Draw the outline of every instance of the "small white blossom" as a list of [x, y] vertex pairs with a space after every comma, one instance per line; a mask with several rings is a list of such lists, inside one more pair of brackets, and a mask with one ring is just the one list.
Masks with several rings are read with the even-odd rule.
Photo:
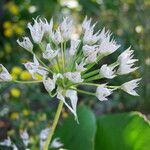
[[121, 85], [121, 89], [130, 94], [134, 96], [139, 96], [135, 90], [135, 88], [137, 88], [140, 80], [142, 79], [140, 78], [136, 79], [135, 79], [127, 82]]
[[63, 40], [64, 41], [68, 41], [71, 37], [72, 32], [73, 28], [73, 22], [71, 18], [67, 17], [66, 16], [63, 20], [63, 21], [60, 25], [60, 30]]
[[79, 45], [80, 41], [81, 40], [71, 40], [71, 46], [69, 50], [69, 53], [72, 57], [74, 55]]
[[50, 77], [46, 78], [48, 77], [43, 77], [43, 82], [44, 86], [48, 93], [49, 92], [53, 92], [51, 91], [55, 89], [55, 81], [54, 80], [49, 78]]
[[[78, 121], [77, 118], [76, 110], [77, 100], [78, 102], [77, 92], [73, 90], [68, 90], [66, 91], [60, 87], [58, 87], [57, 90], [57, 97], [58, 99], [63, 101], [64, 103], [74, 115], [76, 120]], [[69, 98], [70, 98], [71, 102], [71, 107], [65, 100], [65, 96]]]
[[76, 71], [78, 72], [82, 72], [86, 70], [87, 69], [83, 66], [85, 66], [85, 62], [83, 60], [79, 63], [81, 64], [77, 64], [76, 62]]
[[47, 69], [41, 66], [40, 65], [37, 59], [36, 58], [35, 54], [33, 58], [34, 62], [28, 62], [24, 64], [24, 65], [29, 72], [32, 76], [32, 78], [36, 80], [37, 79], [35, 75], [36, 74], [38, 74], [42, 76], [46, 76], [48, 72]]
[[97, 45], [90, 46], [88, 45], [84, 45], [82, 49], [83, 51], [84, 56], [86, 57], [94, 53], [95, 51], [97, 54], [97, 49], [96, 51]]
[[60, 140], [60, 138], [55, 138], [52, 142], [51, 144], [51, 148], [59, 148], [63, 146], [63, 145]]
[[82, 24], [82, 27], [84, 31], [87, 29], [89, 29], [91, 24], [92, 19], [91, 18], [88, 20], [87, 16], [86, 16]]
[[102, 65], [102, 67], [100, 69], [100, 73], [99, 71], [100, 75], [101, 76], [105, 78], [111, 79], [115, 77], [116, 75], [115, 74], [114, 65], [113, 67], [109, 66], [106, 64]]
[[68, 72], [66, 73], [65, 74], [66, 79], [67, 78], [74, 83], [78, 83], [83, 82], [83, 79], [81, 77], [81, 73], [79, 72]]
[[0, 141], [0, 145], [4, 146], [8, 146], [8, 147], [12, 146], [12, 143], [10, 138], [8, 136], [8, 138], [1, 142]]
[[13, 146], [13, 150], [18, 150], [17, 146], [14, 144], [13, 144], [12, 148]]
[[44, 31], [44, 33], [48, 35], [50, 38], [52, 35], [53, 23], [53, 19], [50, 20], [50, 22], [49, 24], [46, 18], [43, 19], [45, 20], [41, 20], [40, 18], [41, 24], [42, 22], [42, 27]]
[[87, 64], [92, 63], [97, 61], [97, 51], [94, 51], [93, 53], [88, 56], [85, 60], [85, 61]]
[[50, 45], [51, 44], [47, 44], [46, 49], [46, 50], [43, 54], [43, 58], [50, 60], [54, 58], [58, 55], [59, 49], [57, 50], [53, 50]]
[[131, 59], [134, 57], [133, 52], [134, 52], [130, 47], [122, 53], [118, 58], [119, 66], [117, 73], [120, 75], [127, 74], [132, 72], [138, 69], [138, 67], [133, 67], [135, 62], [139, 60], [135, 59]]
[[25, 146], [27, 147], [29, 143], [29, 135], [26, 130], [24, 131], [20, 134], [20, 135], [22, 139]]
[[33, 44], [32, 43], [28, 37], [23, 37], [23, 41], [21, 42], [18, 38], [17, 42], [20, 46], [27, 50], [27, 51], [32, 52], [33, 48]]
[[11, 75], [9, 73], [5, 67], [1, 64], [0, 65], [0, 82], [3, 81], [11, 81], [12, 79]]
[[40, 43], [41, 43], [44, 33], [44, 31], [43, 27], [42, 22], [38, 20], [40, 18], [37, 17], [36, 19], [32, 19], [34, 20], [34, 24], [32, 26], [31, 23], [28, 23], [28, 27], [30, 30], [31, 35], [34, 42], [39, 44]]
[[114, 90], [106, 88], [106, 84], [101, 84], [103, 85], [99, 85], [97, 88], [96, 93], [97, 98], [101, 101], [105, 101], [109, 99], [107, 97], [112, 94], [112, 91]]
[[114, 52], [121, 46], [119, 45], [118, 45], [114, 39], [111, 39], [111, 35], [112, 35], [109, 31], [105, 32], [105, 29], [103, 29], [100, 34], [100, 43], [98, 48], [98, 52], [102, 55], [106, 56], [113, 53]]
[[51, 36], [52, 41], [56, 44], [61, 44], [59, 43], [63, 42], [63, 38], [60, 31], [60, 30], [59, 26], [58, 29], [54, 32], [52, 34], [52, 38]]

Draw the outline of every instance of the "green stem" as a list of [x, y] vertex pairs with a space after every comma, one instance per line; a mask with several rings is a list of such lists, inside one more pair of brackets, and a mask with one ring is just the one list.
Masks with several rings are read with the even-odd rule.
[[33, 81], [25, 81], [13, 80], [12, 82], [23, 84], [28, 84], [39, 83], [43, 82], [41, 80]]
[[76, 90], [78, 92], [90, 95], [95, 96], [95, 93], [90, 92], [78, 89], [70, 88], [71, 89]]
[[57, 125], [58, 123], [59, 118], [63, 107], [63, 101], [60, 101], [56, 112], [52, 126], [52, 127], [49, 133], [46, 141], [44, 145], [43, 150], [48, 150], [49, 144], [50, 144], [54, 133]]

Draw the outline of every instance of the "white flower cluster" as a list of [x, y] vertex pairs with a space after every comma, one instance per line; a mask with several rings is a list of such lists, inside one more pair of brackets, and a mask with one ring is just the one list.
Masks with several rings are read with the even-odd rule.
[[[96, 84], [92, 82], [103, 78], [112, 79], [119, 75], [122, 75], [130, 73], [138, 69], [138, 67], [133, 67], [137, 59], [133, 59], [133, 51], [130, 47], [122, 53], [114, 63], [110, 64], [103, 64], [99, 69], [95, 70], [93, 68], [100, 60], [109, 55], [115, 52], [120, 46], [112, 37], [112, 33], [104, 28], [96, 32], [95, 31], [95, 27], [97, 23], [92, 24], [92, 19], [85, 18], [82, 24], [82, 32], [79, 39], [72, 39], [72, 35], [74, 30], [73, 24], [73, 20], [68, 17], [64, 18], [58, 27], [54, 30], [54, 24], [52, 18], [49, 23], [45, 18], [43, 19], [38, 17], [35, 19], [33, 19], [33, 24], [29, 23], [28, 26], [31, 34], [32, 40], [29, 39], [29, 37], [23, 37], [23, 41], [17, 40], [17, 43], [22, 47], [28, 51], [33, 55], [33, 62], [28, 62], [24, 64], [26, 68], [32, 76], [35, 81], [38, 80], [37, 74], [41, 76], [43, 80], [40, 81], [44, 84], [45, 88], [52, 97], [56, 95], [58, 99], [64, 102], [74, 115], [77, 119], [76, 111], [76, 107], [78, 99], [77, 92], [80, 92], [88, 94], [97, 96], [100, 101], [108, 100], [108, 96], [112, 94], [114, 90], [121, 89], [126, 92], [132, 95], [136, 96], [138, 95], [135, 90], [137, 86], [140, 79], [136, 79], [125, 83], [121, 85], [113, 86], [106, 84]], [[7, 70], [0, 64], [1, 69], [0, 72], [0, 81], [10, 81], [11, 78]], [[80, 85], [98, 86], [95, 93], [90, 92], [78, 89], [79, 84]], [[41, 51], [41, 56], [37, 55], [37, 50], [35, 50], [34, 45], [38, 45]]]
[[[23, 142], [25, 149], [26, 150], [30, 150], [29, 142], [31, 145], [32, 141], [31, 143], [30, 138], [28, 133], [25, 129], [23, 132], [21, 132], [20, 136]], [[43, 149], [43, 146], [48, 136], [50, 130], [52, 129], [49, 128], [45, 128], [47, 129], [43, 129], [40, 133], [39, 137], [40, 141], [40, 145], [39, 145], [41, 150]], [[15, 144], [11, 141], [10, 137], [8, 137], [8, 138], [1, 142], [0, 143], [1, 146], [11, 147], [13, 150], [19, 150]], [[63, 145], [60, 140], [60, 138], [57, 138], [53, 139], [53, 140], [50, 146], [52, 148], [61, 148]]]

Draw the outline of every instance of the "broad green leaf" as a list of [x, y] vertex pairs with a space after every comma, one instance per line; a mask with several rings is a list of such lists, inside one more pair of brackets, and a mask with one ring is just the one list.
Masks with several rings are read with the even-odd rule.
[[135, 112], [131, 112], [133, 113], [127, 113], [111, 115], [106, 115], [98, 118], [97, 123], [97, 131], [95, 141], [95, 150], [150, 150], [150, 124], [142, 114]]
[[84, 106], [80, 106], [77, 112], [79, 121], [79, 125], [74, 119], [74, 115], [73, 117], [72, 115], [67, 118], [62, 125], [56, 132], [57, 132], [55, 136], [58, 137], [60, 137], [62, 143], [64, 143], [64, 148], [68, 149], [69, 150], [94, 150], [94, 140], [96, 129], [96, 120], [94, 114], [88, 108]]

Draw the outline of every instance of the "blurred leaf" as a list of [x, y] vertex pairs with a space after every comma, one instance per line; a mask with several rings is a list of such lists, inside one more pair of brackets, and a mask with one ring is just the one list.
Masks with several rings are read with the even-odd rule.
[[62, 126], [57, 130], [56, 137], [60, 137], [62, 143], [64, 143], [64, 148], [71, 150], [90, 150], [94, 149], [94, 140], [96, 129], [96, 122], [94, 114], [88, 108], [84, 106], [80, 106], [78, 110], [79, 125], [76, 121], [75, 121], [73, 116], [68, 117], [64, 122]]
[[119, 149], [124, 150], [149, 150], [150, 148], [150, 141], [149, 143], [150, 135], [150, 123], [139, 113], [133, 112], [135, 113], [127, 113], [112, 115], [107, 115], [100, 117], [99, 117], [97, 122], [98, 124], [96, 137], [95, 150], [115, 150]]

